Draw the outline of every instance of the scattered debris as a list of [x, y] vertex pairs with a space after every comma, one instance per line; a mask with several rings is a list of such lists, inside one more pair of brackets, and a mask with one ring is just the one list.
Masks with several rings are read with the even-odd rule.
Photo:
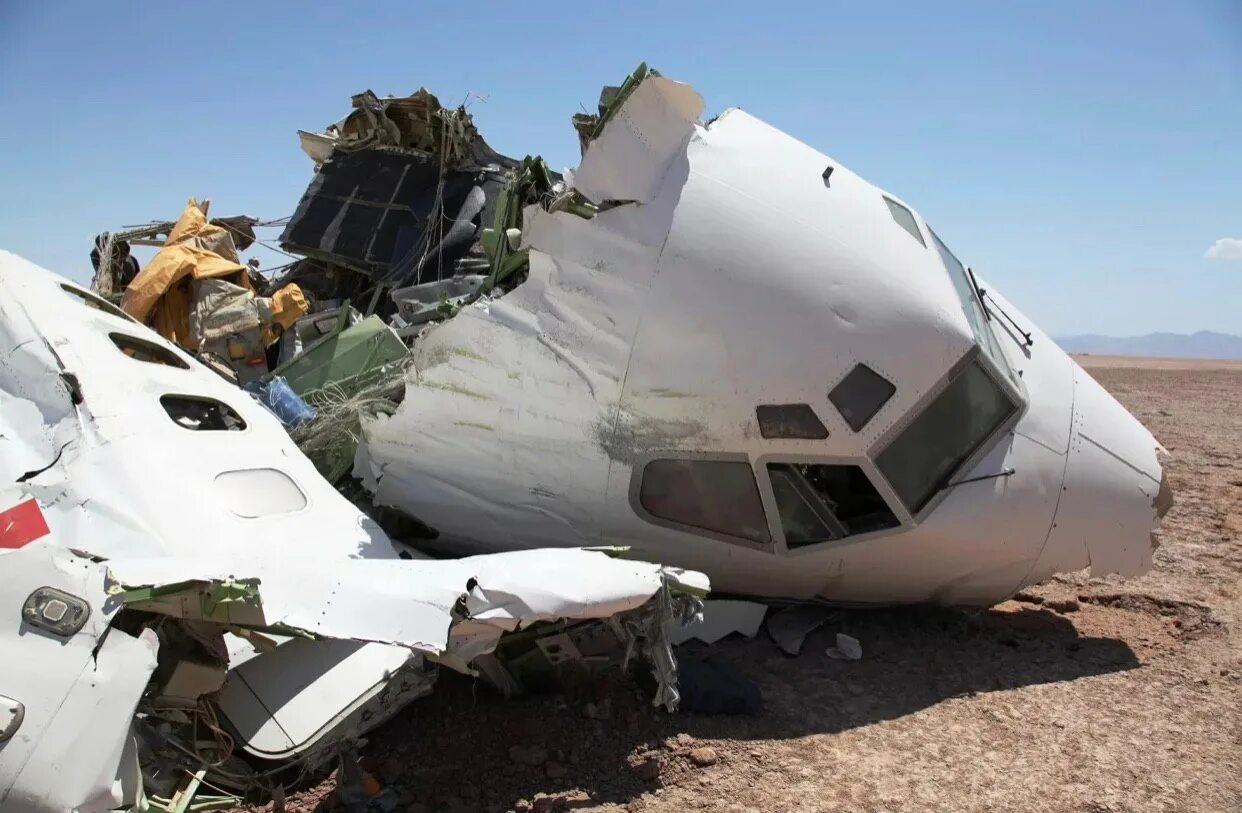
[[701, 616], [683, 625], [671, 627], [669, 631], [670, 642], [676, 646], [694, 638], [710, 645], [733, 633], [738, 633], [750, 639], [756, 635], [768, 609], [766, 605], [750, 601], [711, 599], [704, 602]]
[[248, 267], [240, 263], [231, 227], [207, 221], [207, 205], [190, 199], [180, 219], [172, 226], [162, 248], [125, 288], [120, 307], [128, 314], [189, 351], [221, 360], [241, 386], [268, 373], [267, 349], [307, 311], [307, 304], [297, 284], [288, 284], [266, 297], [256, 295]]
[[768, 617], [766, 627], [769, 635], [779, 648], [788, 655], [795, 656], [799, 654], [807, 636], [824, 625], [835, 614], [832, 610], [821, 605], [799, 605], [780, 609]]
[[862, 650], [860, 642], [856, 639], [848, 635], [841, 633], [836, 633], [836, 647], [829, 648], [825, 654], [832, 658], [847, 660], [859, 660], [862, 656]]

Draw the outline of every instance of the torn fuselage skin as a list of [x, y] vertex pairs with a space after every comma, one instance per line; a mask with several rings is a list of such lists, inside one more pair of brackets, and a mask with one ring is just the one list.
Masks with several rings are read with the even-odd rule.
[[[532, 206], [525, 211], [521, 245], [529, 251], [529, 279], [504, 296], [482, 300], [419, 338], [404, 402], [394, 415], [367, 420], [355, 470], [373, 489], [376, 503], [400, 508], [438, 530], [437, 546], [471, 552], [538, 545], [628, 544], [647, 557], [709, 572], [717, 588], [741, 594], [867, 604], [930, 602], [987, 606], [1055, 573], [1091, 566], [1094, 573], [1140, 574], [1150, 568], [1154, 501], [1164, 482], [1153, 437], [1041, 331], [956, 257], [915, 211], [824, 155], [737, 109], [701, 126], [702, 101], [689, 86], [646, 75], [586, 147], [583, 163], [564, 180], [589, 202], [630, 201], [585, 218]], [[814, 419], [810, 430], [768, 432], [756, 412], [770, 406], [790, 407]]]
[[[6, 252], [0, 252], [0, 549], [6, 573], [0, 600], [22, 624], [0, 637], [0, 734], [0, 806], [7, 811], [96, 811], [142, 806], [144, 779], [157, 805], [196, 772], [239, 793], [266, 780], [239, 756], [315, 763], [430, 690], [436, 662], [466, 672], [508, 632], [559, 619], [587, 621], [693, 613], [709, 583], [697, 574], [583, 550], [539, 550], [448, 561], [400, 558], [385, 533], [321, 477], [271, 413], [178, 348], [83, 289]], [[662, 702], [676, 705], [675, 672], [666, 641], [633, 636], [665, 666]], [[186, 410], [186, 401], [213, 406], [209, 411]]]

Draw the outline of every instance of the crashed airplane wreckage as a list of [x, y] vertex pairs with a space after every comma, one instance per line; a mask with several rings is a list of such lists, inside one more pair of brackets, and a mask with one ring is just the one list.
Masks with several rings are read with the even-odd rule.
[[[598, 115], [574, 117], [584, 158], [561, 177], [537, 158], [505, 159], [485, 144], [464, 109], [445, 109], [425, 90], [404, 98], [354, 97], [354, 112], [322, 133], [299, 133], [316, 171], [280, 242], [303, 259], [272, 281], [252, 278], [227, 236], [246, 220], [213, 220], [192, 200], [146, 270], [100, 258], [122, 308], [8, 255], [2, 255], [0, 547], [8, 548], [4, 597], [23, 626], [0, 645], [10, 670], [0, 691], [0, 798], [22, 810], [93, 810], [168, 799], [188, 773], [240, 792], [272, 781], [252, 759], [321, 761], [431, 687], [436, 664], [482, 674], [506, 690], [521, 685], [520, 664], [501, 655], [506, 640], [532, 650], [581, 623], [611, 630], [621, 649], [642, 648], [658, 677], [657, 703], [675, 704], [676, 682], [668, 631], [694, 614], [706, 588], [774, 600], [989, 605], [1062, 571], [1139, 575], [1150, 567], [1155, 527], [1171, 500], [1153, 437], [1071, 359], [951, 252], [913, 209], [795, 139], [734, 108], [703, 124], [698, 93], [641, 66], [621, 87], [604, 89]], [[633, 561], [583, 548], [625, 545]], [[83, 708], [98, 715], [87, 736], [78, 736]]]
[[240, 757], [317, 762], [431, 688], [438, 665], [490, 677], [503, 686], [521, 679], [493, 653], [507, 634], [526, 635], [528, 651], [542, 646], [544, 632], [563, 638], [581, 629], [565, 623], [600, 618], [622, 647], [640, 646], [655, 667], [658, 704], [676, 707], [676, 672], [664, 629], [692, 617], [709, 584], [700, 574], [622, 559], [603, 551], [551, 549], [443, 560], [398, 553], [382, 530], [320, 477], [273, 416], [251, 398], [104, 300], [11, 254], [0, 253], [0, 536], [5, 576], [1, 595], [13, 624], [0, 641], [0, 801], [4, 810], [101, 811], [145, 801], [161, 806], [191, 774], [236, 791], [269, 785], [266, 774]]
[[[469, 124], [428, 134], [427, 118], [408, 113], [425, 94], [398, 101], [356, 96], [354, 114], [324, 134], [301, 134], [318, 170], [283, 236], [284, 246], [337, 269], [375, 298], [387, 291], [393, 329], [415, 339], [401, 387], [389, 380], [384, 408], [360, 416], [353, 472], [377, 506], [399, 510], [430, 530], [420, 543], [455, 555], [550, 545], [629, 544], [641, 557], [706, 571], [717, 590], [762, 597], [858, 604], [917, 603], [989, 605], [1065, 570], [1138, 575], [1150, 569], [1156, 523], [1172, 501], [1152, 435], [997, 290], [959, 260], [914, 209], [792, 137], [735, 108], [701, 124], [703, 101], [693, 89], [640, 67], [621, 87], [604, 89], [598, 115], [574, 117], [584, 152], [580, 166], [557, 179], [536, 159], [498, 160]], [[425, 151], [452, 131], [461, 137], [444, 161]]]

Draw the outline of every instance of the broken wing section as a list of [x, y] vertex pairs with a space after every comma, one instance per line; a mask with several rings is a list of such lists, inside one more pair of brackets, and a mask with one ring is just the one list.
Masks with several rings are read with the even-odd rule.
[[[667, 624], [694, 616], [710, 585], [702, 574], [616, 558], [601, 551], [572, 549], [519, 551], [453, 560], [348, 560], [344, 561], [165, 558], [118, 559], [107, 562], [109, 589], [126, 607], [189, 621], [295, 636], [396, 644], [473, 675], [469, 662], [494, 650], [502, 634], [553, 620], [609, 619], [654, 606], [651, 647], [668, 648], [662, 632]], [[674, 671], [661, 695], [669, 707], [676, 706]]]

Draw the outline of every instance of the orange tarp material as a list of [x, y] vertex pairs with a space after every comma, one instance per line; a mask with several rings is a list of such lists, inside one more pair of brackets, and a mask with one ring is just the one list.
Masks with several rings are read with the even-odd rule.
[[[273, 324], [265, 329], [263, 335], [263, 340], [266, 346], [277, 340], [284, 331], [292, 327], [297, 320], [308, 312], [308, 304], [303, 293], [298, 285], [291, 283], [274, 292], [271, 298], [273, 315]], [[277, 324], [281, 330], [276, 330]]]
[[121, 308], [134, 318], [147, 324], [165, 337], [193, 350], [189, 337], [190, 282], [194, 279], [237, 276], [232, 281], [247, 289], [251, 287], [246, 268], [238, 262], [232, 238], [224, 228], [210, 224], [196, 201], [191, 198], [164, 245], [129, 285], [122, 300]]
[[[197, 279], [222, 278], [253, 292], [246, 266], [241, 265], [232, 237], [226, 228], [208, 222], [205, 213], [195, 199], [190, 198], [182, 214], [171, 230], [165, 244], [135, 278], [126, 290], [120, 306], [125, 312], [151, 327], [163, 336], [193, 351], [198, 348], [190, 337], [189, 318], [192, 296], [190, 285]], [[291, 284], [274, 293], [273, 304], [275, 322], [286, 330], [308, 310], [306, 301], [299, 287]], [[268, 344], [280, 335], [269, 327], [263, 335]]]

